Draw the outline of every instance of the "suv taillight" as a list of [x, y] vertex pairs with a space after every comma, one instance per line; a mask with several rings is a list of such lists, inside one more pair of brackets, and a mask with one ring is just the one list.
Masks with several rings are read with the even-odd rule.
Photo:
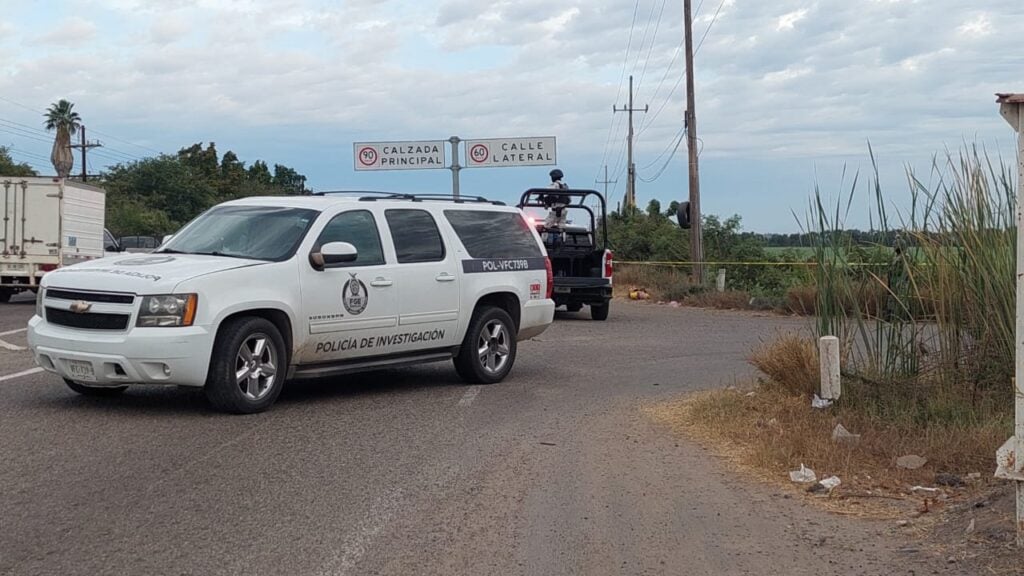
[[610, 279], [613, 277], [613, 254], [611, 250], [605, 250], [604, 255], [604, 260], [603, 264], [604, 272], [604, 277]]
[[546, 299], [551, 299], [553, 295], [553, 271], [551, 262], [550, 258], [545, 257], [546, 275], [546, 279], [547, 283], [546, 290]]

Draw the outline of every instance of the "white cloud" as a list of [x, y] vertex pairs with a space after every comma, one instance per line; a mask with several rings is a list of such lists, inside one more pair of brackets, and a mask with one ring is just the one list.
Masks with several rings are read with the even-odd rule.
[[191, 28], [187, 21], [176, 15], [169, 15], [159, 19], [150, 26], [149, 33], [149, 39], [154, 43], [160, 45], [165, 45], [173, 43], [182, 39], [189, 34]]
[[55, 46], [76, 47], [84, 46], [94, 40], [98, 30], [96, 24], [88, 20], [78, 17], [72, 17], [59, 22], [49, 31], [36, 36], [33, 40], [34, 44]]
[[964, 22], [957, 30], [961, 35], [973, 38], [979, 38], [989, 36], [993, 31], [993, 27], [988, 13], [981, 13]]
[[[24, 37], [8, 37], [0, 93], [39, 108], [73, 90], [78, 108], [94, 125], [115, 122], [138, 127], [147, 139], [166, 132], [224, 141], [230, 136], [241, 139], [270, 126], [278, 136], [292, 131], [296, 144], [319, 139], [332, 142], [342, 151], [356, 137], [399, 138], [556, 134], [561, 156], [574, 155], [594, 165], [619, 161], [625, 127], [620, 114], [606, 155], [612, 103], [625, 104], [626, 93], [618, 83], [623, 70], [636, 76], [638, 105], [652, 108], [637, 121], [644, 128], [636, 150], [641, 168], [662, 152], [679, 129], [684, 90], [675, 84], [682, 71], [682, 57], [673, 58], [682, 37], [680, 2], [667, 2], [656, 40], [652, 27], [645, 37], [651, 3], [640, 3], [629, 56], [624, 53], [633, 17], [634, 2], [574, 0], [448, 0], [432, 4], [408, 1], [340, 3], [315, 0], [196, 1], [118, 9], [116, 3], [90, 4], [91, 21], [73, 17], [61, 24], [59, 38], [92, 38], [79, 46], [52, 44], [44, 51], [25, 46]], [[706, 158], [812, 157], [862, 152], [869, 137], [879, 150], [898, 155], [931, 152], [968, 134], [992, 135], [1004, 130], [990, 103], [993, 91], [1024, 89], [1002, 83], [1019, 78], [1018, 31], [1024, 28], [1024, 6], [1017, 0], [989, 0], [984, 15], [956, 0], [850, 3], [837, 0], [782, 0], [726, 5], [708, 33], [717, 2], [705, 1], [694, 34], [708, 37], [697, 56], [697, 103]], [[183, 143], [175, 140], [159, 145], [171, 149]]]
[[790, 12], [778, 18], [777, 27], [776, 26], [777, 31], [793, 30], [796, 24], [807, 17], [809, 10], [806, 8]]

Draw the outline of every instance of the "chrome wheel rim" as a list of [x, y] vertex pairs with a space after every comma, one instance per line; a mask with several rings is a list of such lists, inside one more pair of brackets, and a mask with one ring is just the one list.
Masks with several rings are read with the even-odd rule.
[[501, 372], [509, 361], [511, 353], [511, 345], [508, 331], [504, 323], [499, 320], [492, 320], [484, 324], [479, 335], [478, 342], [478, 356], [482, 369], [489, 374], [496, 374]]
[[276, 382], [277, 370], [277, 353], [269, 337], [265, 334], [260, 333], [248, 336], [243, 342], [236, 356], [235, 365], [236, 383], [244, 397], [249, 400], [260, 400], [270, 392]]

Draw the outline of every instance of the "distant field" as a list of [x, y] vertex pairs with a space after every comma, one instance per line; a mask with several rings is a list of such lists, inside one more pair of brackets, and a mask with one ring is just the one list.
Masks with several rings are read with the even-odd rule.
[[791, 252], [796, 254], [802, 258], [809, 258], [815, 255], [812, 247], [767, 247], [764, 249], [768, 254], [775, 255], [779, 255], [786, 252]]

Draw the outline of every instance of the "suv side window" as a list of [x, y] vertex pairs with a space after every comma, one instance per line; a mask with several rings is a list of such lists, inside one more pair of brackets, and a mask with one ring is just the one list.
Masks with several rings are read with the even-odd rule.
[[356, 261], [342, 265], [348, 267], [381, 265], [385, 263], [382, 247], [377, 226], [374, 217], [371, 212], [364, 210], [358, 210], [341, 213], [334, 217], [326, 226], [319, 236], [313, 250], [318, 251], [322, 245], [332, 242], [347, 242], [355, 246], [359, 254]]
[[445, 210], [444, 214], [472, 258], [483, 259], [537, 257], [543, 256], [536, 240], [523, 216], [519, 213], [514, 212], [455, 210]]
[[399, 263], [435, 262], [445, 260], [445, 247], [433, 216], [428, 211], [413, 209], [391, 209], [384, 212], [390, 229]]

